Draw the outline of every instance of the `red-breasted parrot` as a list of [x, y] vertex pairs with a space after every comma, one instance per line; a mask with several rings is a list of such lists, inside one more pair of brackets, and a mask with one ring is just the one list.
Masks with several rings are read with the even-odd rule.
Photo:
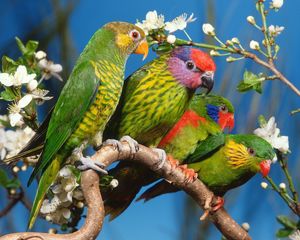
[[[158, 147], [163, 148], [170, 157], [175, 158], [181, 163], [188, 156], [193, 153], [198, 143], [204, 140], [209, 136], [221, 133], [224, 128], [233, 128], [234, 124], [233, 106], [228, 100], [220, 96], [210, 95], [205, 96], [195, 95], [192, 100], [187, 109], [180, 119], [158, 144]], [[142, 166], [133, 163], [121, 162], [118, 166], [110, 171], [109, 174], [114, 176], [119, 181], [119, 185], [112, 192], [104, 194], [106, 214], [110, 214], [110, 219], [115, 218], [125, 210], [133, 200], [142, 187], [155, 181], [159, 178], [151, 171]]]
[[[245, 183], [257, 173], [261, 173], [264, 177], [267, 176], [270, 170], [271, 161], [275, 155], [275, 153], [271, 145], [263, 139], [255, 135], [238, 134], [232, 135], [218, 134], [220, 135], [214, 135], [199, 143], [194, 152], [185, 159], [183, 163], [188, 165], [188, 168], [192, 168], [198, 174], [198, 178], [212, 191], [218, 196], [222, 197], [228, 190], [239, 186]], [[166, 181], [161, 181], [146, 191], [139, 199], [149, 200], [159, 195], [166, 193], [178, 191], [178, 189]], [[221, 200], [220, 205], [214, 207], [215, 210], [223, 205], [223, 200]]]
[[93, 161], [88, 157], [84, 158], [81, 153], [87, 144], [98, 146], [102, 144], [102, 135], [105, 127], [115, 110], [121, 95], [124, 79], [124, 69], [128, 56], [132, 53], [137, 53], [147, 55], [148, 51], [148, 45], [143, 30], [132, 24], [121, 22], [112, 22], [106, 24], [94, 34], [79, 57], [73, 70], [58, 99], [53, 111], [44, 125], [48, 128], [41, 129], [27, 148], [36, 147], [37, 140], [45, 140], [41, 156], [29, 180], [29, 185], [37, 174], [41, 172], [41, 177], [31, 212], [29, 223], [29, 228], [32, 228], [41, 206], [44, 196], [55, 179], [59, 171], [71, 155], [83, 162], [87, 166], [101, 171], [101, 164]]

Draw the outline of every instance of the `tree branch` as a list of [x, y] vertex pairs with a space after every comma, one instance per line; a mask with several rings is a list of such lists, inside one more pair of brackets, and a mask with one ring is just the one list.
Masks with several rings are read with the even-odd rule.
[[[198, 204], [201, 208], [207, 210], [209, 201], [215, 198], [212, 192], [208, 190], [206, 186], [199, 180], [190, 183], [186, 182], [186, 178], [182, 171], [172, 168], [168, 160], [161, 164], [157, 154], [149, 148], [139, 145], [139, 151], [135, 154], [131, 154], [130, 149], [127, 143], [122, 143], [122, 148], [119, 152], [112, 147], [108, 146], [102, 148], [92, 156], [93, 159], [101, 162], [108, 166], [115, 161], [121, 159], [141, 162], [152, 170], [166, 179], [172, 182], [177, 186], [189, 194]], [[35, 233], [16, 233], [3, 236], [0, 240], [10, 240], [41, 239], [46, 240], [75, 239], [95, 239], [101, 230], [104, 214], [103, 202], [100, 194], [99, 185], [99, 176], [94, 172], [90, 170], [82, 173], [82, 188], [88, 207], [88, 213], [86, 221], [83, 227], [76, 232], [69, 234], [57, 234]], [[251, 239], [247, 232], [240, 227], [222, 207], [221, 209], [210, 213], [209, 218], [225, 237], [229, 240], [249, 240]]]

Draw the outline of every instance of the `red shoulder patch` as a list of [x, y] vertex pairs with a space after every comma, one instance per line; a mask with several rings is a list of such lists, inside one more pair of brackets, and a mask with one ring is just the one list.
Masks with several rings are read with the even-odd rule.
[[199, 126], [200, 122], [204, 123], [206, 120], [205, 118], [198, 115], [194, 111], [190, 110], [187, 110], [182, 116], [179, 120], [174, 126], [165, 136], [160, 142], [158, 145], [159, 148], [164, 148], [168, 143], [172, 141], [185, 126], [190, 125], [191, 125], [196, 128]]

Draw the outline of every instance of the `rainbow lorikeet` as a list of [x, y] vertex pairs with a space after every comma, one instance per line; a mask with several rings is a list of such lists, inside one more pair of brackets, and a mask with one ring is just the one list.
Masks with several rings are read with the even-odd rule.
[[[238, 134], [232, 135], [218, 134], [220, 135], [214, 135], [199, 143], [194, 152], [185, 159], [182, 163], [187, 164], [188, 168], [192, 168], [198, 174], [198, 178], [212, 191], [218, 196], [221, 197], [229, 190], [245, 183], [257, 173], [260, 172], [264, 177], [267, 176], [270, 170], [271, 159], [276, 155], [271, 145], [263, 139], [255, 135]], [[179, 191], [176, 187], [163, 180], [144, 192], [139, 199], [143, 199], [146, 201], [162, 194]], [[224, 205], [224, 200], [220, 197], [219, 200], [212, 210], [216, 210]]]
[[[230, 101], [220, 96], [210, 95], [205, 96], [199, 95], [195, 95], [192, 100], [187, 109], [180, 119], [158, 144], [159, 147], [164, 149], [171, 159], [176, 158], [179, 162], [183, 162], [184, 159], [195, 151], [198, 143], [204, 140], [209, 136], [218, 134], [222, 132], [224, 128], [228, 128], [232, 129], [234, 125], [233, 107]], [[109, 174], [114, 176], [119, 182], [118, 187], [109, 193], [104, 193], [105, 204], [106, 210], [106, 214], [110, 214], [110, 218], [112, 219], [116, 217], [126, 209], [133, 200], [142, 187], [155, 181], [159, 178], [153, 174], [153, 172], [142, 166], [133, 163], [121, 162], [118, 166], [110, 171]]]
[[[143, 30], [132, 24], [121, 22], [112, 22], [106, 24], [95, 33], [79, 57], [73, 70], [58, 99], [53, 111], [42, 128], [26, 148], [32, 150], [41, 149], [37, 144], [44, 142], [42, 153], [36, 166], [29, 180], [29, 185], [37, 174], [41, 172], [41, 178], [39, 182], [38, 188], [30, 215], [29, 228], [33, 226], [45, 195], [51, 185], [68, 157], [73, 156], [73, 160], [80, 160], [84, 165], [82, 168], [90, 167], [101, 171], [101, 164], [93, 161], [88, 157], [82, 157], [82, 151], [88, 143], [96, 147], [102, 144], [102, 134], [107, 123], [115, 110], [122, 92], [125, 65], [128, 57], [132, 52], [147, 55], [148, 51], [148, 45]], [[24, 151], [14, 159], [24, 155]], [[30, 150], [25, 153], [30, 156]]]

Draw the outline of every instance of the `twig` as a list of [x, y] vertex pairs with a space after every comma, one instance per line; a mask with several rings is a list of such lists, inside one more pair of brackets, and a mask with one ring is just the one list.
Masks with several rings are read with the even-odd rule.
[[[169, 162], [165, 161], [162, 166], [157, 154], [149, 148], [139, 145], [139, 150], [136, 154], [132, 154], [127, 143], [122, 143], [122, 148], [120, 152], [109, 146], [104, 147], [94, 154], [93, 159], [101, 162], [108, 166], [119, 159], [137, 161], [144, 164], [152, 170], [163, 177], [172, 182], [178, 187], [182, 189], [186, 192], [204, 209], [210, 199], [214, 198], [213, 193], [209, 191], [203, 183], [199, 180], [187, 184], [185, 175], [179, 169], [173, 169]], [[75, 239], [76, 240], [95, 239], [101, 229], [104, 216], [103, 204], [99, 189], [99, 176], [94, 172], [90, 170], [83, 173], [82, 178], [82, 189], [88, 205], [88, 213], [85, 225], [76, 232], [69, 234], [63, 234], [29, 233], [16, 233], [3, 236], [0, 240], [27, 239], [34, 237], [45, 240]], [[247, 232], [242, 229], [230, 216], [222, 207], [218, 211], [210, 213], [210, 219], [221, 232], [228, 240], [249, 240], [251, 239]]]

